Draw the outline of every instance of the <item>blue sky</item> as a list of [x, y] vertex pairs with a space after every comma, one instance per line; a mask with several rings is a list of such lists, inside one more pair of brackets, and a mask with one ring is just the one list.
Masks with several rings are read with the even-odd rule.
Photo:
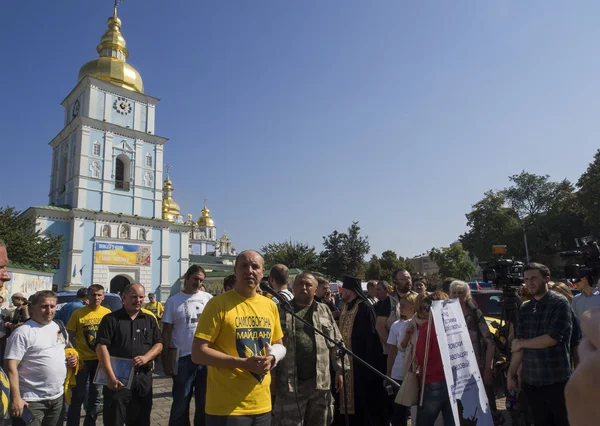
[[[142, 74], [146, 93], [161, 98], [157, 111], [156, 134], [170, 138], [164, 150], [175, 189], [174, 196], [183, 212], [199, 216], [205, 196], [220, 233], [227, 230], [238, 250], [290, 239], [321, 247], [322, 237], [357, 220], [370, 241], [373, 254], [389, 249], [408, 257], [436, 246], [447, 245], [466, 229], [465, 215], [486, 190], [508, 186], [508, 176], [523, 171], [577, 180], [599, 146], [600, 108], [600, 1], [368, 1], [182, 0], [178, 2], [127, 0], [119, 10], [132, 64]], [[6, 1], [0, 35], [5, 50], [0, 68], [3, 101], [0, 106], [3, 183], [0, 187], [0, 204], [23, 208], [47, 203], [51, 154], [48, 143], [62, 128], [63, 110], [60, 103], [75, 85], [79, 68], [92, 58], [113, 8], [110, 0]]]

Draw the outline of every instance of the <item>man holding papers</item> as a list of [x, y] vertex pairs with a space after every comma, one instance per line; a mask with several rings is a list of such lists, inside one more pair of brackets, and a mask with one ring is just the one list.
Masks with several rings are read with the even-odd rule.
[[[162, 351], [162, 338], [157, 321], [148, 311], [144, 312], [142, 306], [145, 296], [145, 289], [140, 283], [133, 283], [126, 286], [122, 295], [123, 308], [104, 316], [100, 324], [96, 339], [96, 351], [100, 365], [108, 377], [108, 384], [103, 391], [104, 399], [103, 420], [105, 426], [122, 426], [126, 423], [130, 425], [143, 426], [150, 425], [150, 417], [152, 406], [152, 362]], [[110, 363], [110, 357], [117, 357], [131, 359], [131, 364], [134, 369], [133, 382], [130, 388], [125, 388], [123, 383], [117, 379]]]

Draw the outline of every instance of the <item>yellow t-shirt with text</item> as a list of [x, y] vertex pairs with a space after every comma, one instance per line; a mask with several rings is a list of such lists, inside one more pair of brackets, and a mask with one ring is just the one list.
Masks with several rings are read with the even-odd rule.
[[162, 318], [164, 311], [164, 307], [161, 302], [160, 302], [154, 301], [156, 302], [150, 302], [145, 305], [144, 308], [152, 312], [157, 319], [158, 319]]
[[[244, 358], [266, 355], [266, 343], [271, 344], [283, 337], [277, 306], [270, 300], [259, 295], [249, 298], [244, 298], [234, 290], [212, 298], [206, 305], [197, 325], [195, 337], [212, 342], [214, 349], [231, 356]], [[210, 415], [225, 416], [258, 415], [271, 411], [270, 374], [258, 375], [246, 370], [214, 367], [209, 366], [206, 399], [206, 413]]]
[[96, 360], [97, 356], [95, 350], [96, 343], [95, 343], [98, 327], [102, 318], [111, 312], [107, 307], [99, 306], [94, 310], [85, 306], [74, 311], [66, 326], [67, 331], [73, 333], [75, 337], [75, 348], [79, 354], [82, 360]]

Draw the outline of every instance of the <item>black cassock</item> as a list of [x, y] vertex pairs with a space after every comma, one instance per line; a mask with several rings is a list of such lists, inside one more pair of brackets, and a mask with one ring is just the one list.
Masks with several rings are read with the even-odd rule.
[[[356, 361], [350, 361], [351, 371], [347, 371], [344, 377], [348, 399], [348, 410], [351, 426], [373, 426], [388, 425], [386, 407], [387, 394], [383, 385], [383, 379]], [[384, 360], [382, 346], [375, 328], [375, 318], [373, 307], [359, 297], [349, 303], [345, 304], [339, 320], [339, 327], [346, 345], [354, 354], [361, 358], [381, 372], [385, 372]], [[344, 402], [342, 397], [340, 404], [341, 417], [337, 419], [336, 424], [344, 425]]]

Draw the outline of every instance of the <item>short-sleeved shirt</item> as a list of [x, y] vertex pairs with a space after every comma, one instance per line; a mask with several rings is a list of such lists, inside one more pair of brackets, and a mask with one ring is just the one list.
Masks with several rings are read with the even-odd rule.
[[[231, 356], [244, 358], [266, 355], [266, 343], [271, 344], [283, 337], [278, 309], [274, 302], [265, 297], [256, 295], [247, 299], [234, 290], [214, 297], [208, 302], [198, 323], [195, 337], [211, 342], [214, 349]], [[264, 375], [252, 373], [246, 370], [214, 367], [209, 365], [208, 372], [206, 407], [205, 412], [210, 415], [225, 416], [257, 415], [271, 412], [271, 398], [270, 389], [271, 377], [270, 372]]]
[[570, 344], [572, 329], [572, 310], [567, 299], [550, 291], [539, 300], [534, 299], [522, 305], [519, 311], [519, 318], [515, 335], [519, 339], [531, 339], [548, 334], [559, 343], [551, 347], [542, 349], [523, 349], [522, 368], [522, 382], [534, 386], [544, 386], [567, 381], [571, 374]]
[[600, 293], [595, 291], [589, 296], [583, 292], [579, 293], [581, 294], [576, 295], [572, 302], [572, 307], [574, 311], [578, 318], [581, 318], [584, 312], [597, 307], [600, 307]]
[[376, 316], [381, 317], [389, 317], [389, 316], [391, 312], [391, 302], [390, 297], [386, 297], [385, 299], [381, 300], [380, 300], [374, 305], [375, 313], [376, 311]]
[[164, 310], [165, 309], [161, 302], [156, 301], [154, 302], [150, 302], [145, 305], [144, 308], [152, 312], [158, 319], [162, 318]]
[[[404, 338], [410, 320], [398, 320], [393, 323], [390, 329], [387, 342], [385, 342], [389, 345], [395, 346], [399, 348], [401, 342]], [[403, 368], [405, 355], [405, 351], [398, 350], [397, 354], [392, 367], [391, 374], [391, 378], [398, 380], [403, 380]]]
[[96, 345], [96, 338], [99, 325], [103, 317], [111, 312], [109, 309], [99, 305], [95, 310], [85, 306], [74, 311], [71, 316], [66, 328], [70, 332], [75, 336], [75, 342], [74, 346], [82, 360], [96, 360], [97, 356], [95, 351]]
[[[145, 355], [155, 344], [162, 343], [162, 336], [156, 318], [148, 311], [141, 310], [133, 320], [131, 318], [124, 308], [106, 315], [102, 319], [99, 326], [96, 338], [96, 344], [106, 345], [110, 356], [132, 359], [137, 356]], [[141, 368], [150, 368], [149, 364]]]
[[65, 326], [67, 325], [74, 311], [83, 307], [86, 306], [84, 302], [78, 299], [72, 301], [65, 304], [55, 315], [55, 319], [62, 321]]
[[19, 361], [18, 372], [21, 397], [27, 402], [54, 399], [60, 397], [64, 391], [64, 384], [66, 377], [65, 348], [67, 342], [63, 333], [57, 323], [53, 321], [46, 325], [40, 324], [33, 320], [29, 320], [13, 331], [8, 340], [5, 358]]
[[179, 349], [179, 357], [190, 355], [193, 341], [198, 321], [204, 310], [205, 306], [212, 297], [209, 293], [204, 292], [200, 292], [193, 294], [188, 294], [181, 292], [167, 299], [164, 314], [161, 322], [173, 325], [170, 347]]

